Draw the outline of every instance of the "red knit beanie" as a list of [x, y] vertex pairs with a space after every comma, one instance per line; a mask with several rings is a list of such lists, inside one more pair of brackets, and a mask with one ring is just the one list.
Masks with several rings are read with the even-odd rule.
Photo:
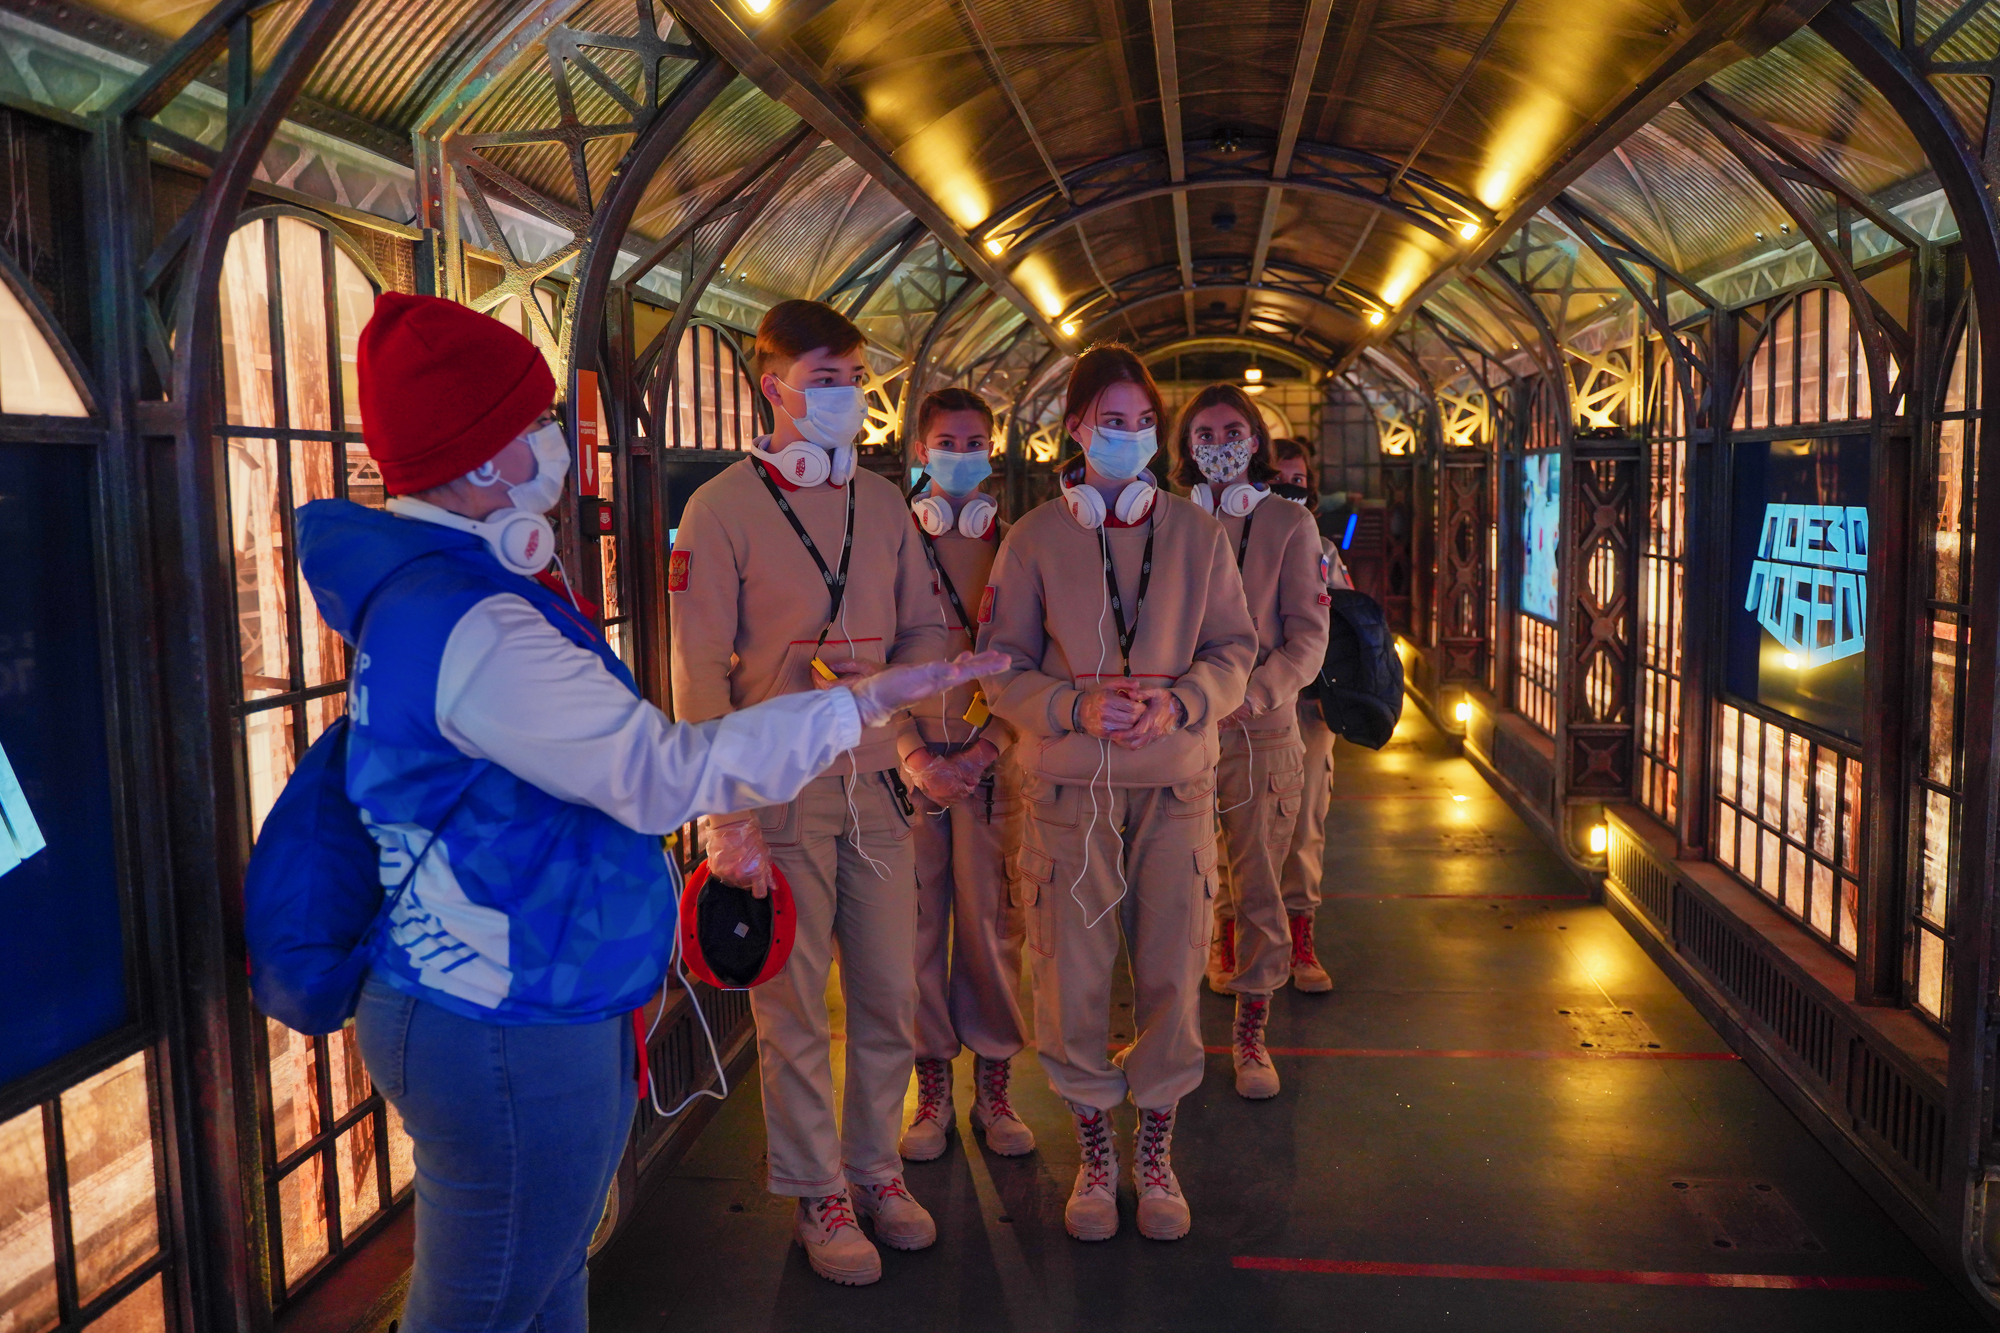
[[530, 341], [492, 317], [443, 298], [393, 293], [380, 296], [358, 342], [359, 395], [368, 450], [379, 466], [389, 495], [407, 494], [443, 485], [492, 459], [553, 403], [556, 385], [543, 357]]

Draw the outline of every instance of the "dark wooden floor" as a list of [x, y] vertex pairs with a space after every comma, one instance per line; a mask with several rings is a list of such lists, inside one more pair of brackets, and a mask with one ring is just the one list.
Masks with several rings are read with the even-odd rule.
[[[940, 1242], [920, 1255], [885, 1251], [885, 1278], [873, 1288], [845, 1290], [815, 1278], [790, 1240], [791, 1202], [764, 1194], [760, 1114], [754, 1085], [733, 1095], [696, 1147], [593, 1266], [593, 1323], [598, 1333], [704, 1329], [899, 1332], [935, 1329], [1338, 1329], [1345, 1333], [1433, 1330], [1733, 1330], [1891, 1333], [1985, 1328], [1944, 1279], [1715, 1034], [1620, 926], [1415, 712], [1383, 753], [1341, 746], [1320, 925], [1321, 955], [1338, 982], [1332, 995], [1279, 994], [1272, 1032], [1286, 1089], [1277, 1100], [1251, 1104], [1234, 1096], [1226, 1053], [1230, 1002], [1204, 995], [1210, 1075], [1184, 1106], [1175, 1164], [1195, 1215], [1192, 1235], [1177, 1244], [1145, 1242], [1132, 1228], [1129, 1176], [1123, 1183], [1127, 1228], [1112, 1242], [1085, 1246], [1065, 1236], [1060, 1217], [1078, 1156], [1067, 1118], [1029, 1052], [1016, 1061], [1017, 1101], [1042, 1142], [1037, 1155], [1012, 1161], [983, 1153], [965, 1128], [971, 1058], [958, 1067], [961, 1133], [942, 1160], [909, 1168], [910, 1187], [938, 1218]], [[1129, 1161], [1130, 1107], [1120, 1117], [1122, 1154]]]

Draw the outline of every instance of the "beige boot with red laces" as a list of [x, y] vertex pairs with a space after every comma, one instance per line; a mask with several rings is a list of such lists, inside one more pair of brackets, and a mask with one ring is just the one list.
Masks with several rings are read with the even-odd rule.
[[795, 1237], [804, 1248], [812, 1270], [822, 1278], [844, 1285], [856, 1286], [873, 1284], [881, 1278], [882, 1268], [879, 1252], [861, 1231], [847, 1191], [831, 1195], [799, 1198], [795, 1222]]
[[1309, 993], [1324, 993], [1332, 990], [1333, 984], [1330, 976], [1316, 956], [1314, 937], [1314, 919], [1310, 914], [1292, 915], [1289, 920], [1292, 944], [1290, 967], [1291, 982], [1296, 990]]
[[1140, 1109], [1134, 1164], [1134, 1181], [1138, 1196], [1138, 1228], [1143, 1236], [1158, 1241], [1179, 1240], [1191, 1230], [1191, 1213], [1172, 1168], [1171, 1143], [1178, 1108], [1170, 1107], [1160, 1110]]
[[937, 1233], [934, 1218], [910, 1194], [901, 1176], [895, 1176], [879, 1182], [869, 1183], [850, 1181], [850, 1190], [856, 1211], [862, 1216], [873, 1220], [876, 1236], [879, 1241], [901, 1251], [913, 1251], [927, 1248], [935, 1242]]
[[940, 1157], [946, 1150], [950, 1127], [954, 1120], [952, 1097], [952, 1071], [949, 1061], [919, 1058], [914, 1062], [918, 1088], [918, 1102], [910, 1123], [902, 1134], [899, 1147], [900, 1154], [906, 1161], [927, 1162]]
[[1009, 1061], [988, 1059], [976, 1056], [974, 1069], [976, 1098], [972, 1113], [973, 1124], [984, 1132], [988, 1148], [998, 1155], [1012, 1157], [1032, 1153], [1036, 1145], [1033, 1133], [1011, 1106], [1009, 1094], [1011, 1067]]
[[1276, 1096], [1280, 1090], [1280, 1082], [1265, 1041], [1271, 1001], [1269, 996], [1238, 995], [1232, 1044], [1236, 1091], [1246, 1099], [1261, 1100]]
[[1082, 1157], [1071, 1195], [1065, 1207], [1065, 1228], [1072, 1237], [1084, 1241], [1103, 1241], [1116, 1235], [1119, 1225], [1116, 1191], [1117, 1165], [1115, 1139], [1107, 1111], [1070, 1102], [1069, 1106], [1075, 1122]]

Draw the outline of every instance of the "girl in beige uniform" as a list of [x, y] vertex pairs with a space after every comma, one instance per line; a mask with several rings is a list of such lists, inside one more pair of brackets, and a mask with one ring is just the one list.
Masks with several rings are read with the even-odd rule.
[[[856, 1211], [873, 1218], [877, 1238], [897, 1249], [920, 1249], [935, 1240], [934, 1221], [905, 1188], [898, 1148], [901, 1108], [914, 1061], [916, 897], [910, 812], [895, 779], [898, 731], [892, 723], [864, 731], [860, 743], [788, 803], [703, 821], [710, 866], [725, 882], [762, 887], [774, 862], [790, 884], [797, 912], [795, 944], [785, 970], [749, 994], [757, 1032], [770, 1191], [799, 1198], [794, 1230], [817, 1274], [850, 1285], [874, 1282], [882, 1273], [879, 1254], [857, 1225]], [[776, 431], [754, 443], [752, 457], [723, 470], [690, 498], [670, 558], [673, 702], [678, 721], [701, 722], [774, 696], [816, 688], [881, 665], [942, 658], [946, 634], [932, 604], [930, 570], [899, 486], [856, 466], [852, 441], [862, 425], [862, 335], [847, 319], [818, 302], [791, 301], [774, 306], [761, 323], [756, 344], [761, 389], [775, 409]], [[840, 958], [847, 1026], [844, 1111], [836, 1125], [826, 989], [836, 949]]]
[[[916, 791], [915, 856], [918, 891], [916, 1055], [918, 1102], [900, 1143], [904, 1159], [927, 1162], [943, 1155], [953, 1118], [951, 1062], [964, 1047], [975, 1052], [973, 1122], [994, 1152], [1013, 1157], [1033, 1151], [1034, 1134], [1010, 1106], [1010, 1061], [1026, 1044], [1019, 998], [1022, 922], [1007, 893], [1006, 864], [1019, 797], [1014, 771], [1004, 756], [1013, 739], [1013, 728], [990, 714], [982, 691], [968, 685], [912, 713], [900, 739], [903, 767]], [[931, 566], [936, 619], [947, 627], [950, 654], [971, 648], [974, 623], [1006, 525], [999, 522], [997, 504], [977, 488], [991, 472], [992, 411], [982, 398], [961, 387], [930, 393], [919, 409], [914, 454], [931, 483], [912, 500], [912, 511]]]
[[1228, 983], [1237, 1000], [1232, 1046], [1238, 1094], [1254, 1100], [1277, 1095], [1280, 1082], [1265, 1041], [1272, 994], [1290, 978], [1291, 942], [1280, 882], [1281, 867], [1304, 794], [1304, 755], [1295, 707], [1299, 692], [1319, 671], [1326, 648], [1328, 603], [1319, 533], [1310, 513], [1271, 494], [1270, 434], [1255, 406], [1237, 385], [1209, 385], [1184, 406], [1177, 425], [1175, 481], [1191, 488], [1192, 499], [1220, 522], [1240, 572], [1248, 609], [1257, 630], [1257, 658], [1242, 705], [1221, 720], [1217, 799], [1235, 905], [1235, 970]]
[[[1062, 475], [1063, 493], [1018, 521], [1002, 546], [981, 612], [980, 648], [1005, 652], [1013, 665], [984, 680], [991, 707], [1017, 729], [1025, 808], [1014, 886], [1024, 909], [1036, 985], [1036, 1046], [1052, 1085], [1071, 1105], [1083, 1157], [1065, 1213], [1066, 1228], [1077, 1239], [1106, 1240], [1118, 1230], [1116, 1153], [1108, 1112], [1129, 1094], [1140, 1111], [1134, 1166], [1140, 1232], [1162, 1241], [1186, 1235], [1191, 1217], [1169, 1157], [1177, 1103], [1200, 1084], [1205, 1063], [1196, 1005], [1215, 882], [1214, 804], [1215, 722], [1239, 706], [1257, 646], [1232, 553], [1218, 525], [1188, 501], [1162, 492], [1145, 466], [1155, 452], [1160, 396], [1143, 364], [1126, 347], [1098, 346], [1078, 357], [1069, 386], [1064, 427], [1085, 451]], [[1133, 976], [1135, 1040], [1114, 1059], [1109, 1052], [1112, 979], [1122, 933]]]

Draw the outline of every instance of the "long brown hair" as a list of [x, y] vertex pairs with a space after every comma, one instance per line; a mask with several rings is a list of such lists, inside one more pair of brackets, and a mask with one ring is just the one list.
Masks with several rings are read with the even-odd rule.
[[1206, 480], [1193, 458], [1190, 437], [1193, 419], [1199, 413], [1212, 407], [1225, 406], [1235, 409], [1252, 429], [1257, 446], [1248, 463], [1246, 479], [1254, 483], [1267, 483], [1277, 475], [1270, 461], [1271, 437], [1268, 426], [1248, 395], [1235, 383], [1222, 382], [1212, 384], [1199, 391], [1180, 411], [1175, 427], [1175, 457], [1171, 479], [1182, 488], [1190, 490]]
[[1147, 367], [1131, 349], [1121, 343], [1097, 343], [1080, 355], [1074, 363], [1067, 391], [1064, 409], [1065, 430], [1070, 417], [1082, 417], [1106, 388], [1120, 382], [1136, 384], [1145, 394], [1153, 407], [1156, 423], [1163, 422], [1166, 415], [1162, 396]]

